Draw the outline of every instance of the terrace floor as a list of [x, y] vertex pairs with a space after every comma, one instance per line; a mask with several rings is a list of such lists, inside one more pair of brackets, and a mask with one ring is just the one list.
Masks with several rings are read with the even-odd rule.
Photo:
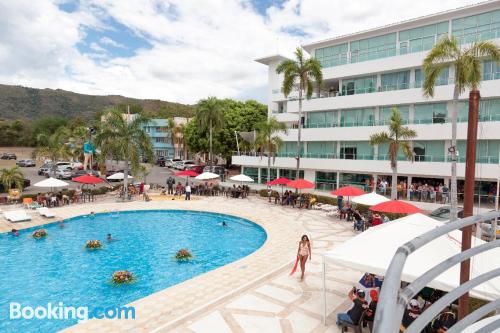
[[[321, 253], [354, 236], [351, 224], [331, 217], [320, 211], [293, 209], [289, 207], [276, 206], [260, 198], [234, 199], [219, 197], [202, 198], [188, 202], [181, 200], [154, 200], [149, 202], [135, 201], [124, 204], [109, 200], [105, 202], [67, 206], [53, 209], [57, 219], [42, 219], [34, 212], [30, 213], [33, 217], [32, 222], [10, 223], [0, 218], [0, 232], [9, 231], [13, 228], [20, 229], [44, 224], [64, 218], [96, 212], [145, 209], [186, 209], [208, 211], [234, 215], [249, 219], [260, 225], [266, 230], [268, 237], [264, 245], [251, 255], [224, 266], [128, 304], [136, 307], [136, 320], [92, 320], [67, 328], [67, 332], [194, 332], [341, 332], [335, 325], [335, 313], [345, 311], [350, 305], [346, 294], [364, 273], [330, 265], [327, 274], [328, 326], [322, 323], [323, 308], [321, 270]], [[302, 234], [308, 234], [312, 242], [312, 261], [308, 262], [305, 282], [299, 282], [300, 274], [288, 276], [296, 254], [298, 242]]]

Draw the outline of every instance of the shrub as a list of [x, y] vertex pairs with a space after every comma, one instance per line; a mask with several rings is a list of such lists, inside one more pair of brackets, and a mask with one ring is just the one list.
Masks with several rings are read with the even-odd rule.
[[175, 256], [175, 259], [179, 261], [186, 261], [190, 260], [193, 256], [192, 255], [188, 249], [182, 249], [178, 250]]
[[98, 240], [88, 240], [86, 243], [85, 247], [88, 249], [98, 249], [102, 247], [102, 245], [100, 241]]
[[266, 189], [262, 189], [260, 190], [259, 191], [259, 195], [262, 197], [268, 197], [268, 190]]
[[123, 270], [119, 271], [115, 271], [112, 276], [112, 282], [116, 284], [123, 284], [133, 282], [135, 279], [132, 273], [126, 270]]
[[37, 229], [39, 230], [35, 230], [32, 235], [33, 238], [38, 239], [46, 237], [48, 234], [46, 230], [44, 229]]

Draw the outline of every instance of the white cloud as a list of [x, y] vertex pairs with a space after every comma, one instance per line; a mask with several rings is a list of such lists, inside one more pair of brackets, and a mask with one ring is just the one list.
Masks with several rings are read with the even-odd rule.
[[[190, 103], [210, 95], [225, 97], [253, 96], [263, 100], [262, 89], [267, 83], [267, 67], [253, 62], [255, 58], [279, 52], [289, 54], [302, 43], [367, 29], [476, 2], [476, 0], [431, 0], [409, 1], [377, 0], [352, 1], [326, 0], [289, 0], [281, 7], [269, 7], [266, 18], [260, 15], [249, 4], [249, 0], [215, 0], [197, 1], [175, 0], [170, 1], [156, 0], [116, 1], [108, 0], [81, 0], [77, 11], [73, 13], [62, 12], [51, 0], [17, 0], [0, 2], [0, 83], [64, 89], [93, 94], [117, 94], [142, 98], [151, 98]], [[119, 49], [132, 47], [105, 36], [89, 46], [95, 53], [81, 55], [76, 46], [85, 39], [85, 26], [103, 30], [109, 29], [109, 17], [127, 27], [138, 35], [147, 38], [152, 47], [148, 49], [140, 49], [131, 57], [107, 57], [103, 46], [112, 46]], [[285, 32], [299, 29], [307, 34], [306, 38]]]

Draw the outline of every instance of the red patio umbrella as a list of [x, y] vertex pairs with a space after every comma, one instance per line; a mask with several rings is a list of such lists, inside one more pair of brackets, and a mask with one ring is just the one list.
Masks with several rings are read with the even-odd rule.
[[340, 188], [339, 188], [336, 190], [331, 192], [332, 195], [341, 196], [345, 196], [349, 197], [362, 195], [367, 193], [365, 192], [359, 188], [354, 186], [345, 186]]
[[199, 175], [199, 174], [191, 170], [185, 170], [175, 173], [174, 175], [178, 177], [195, 177]]
[[402, 201], [394, 200], [389, 200], [391, 201], [384, 202], [373, 206], [368, 209], [379, 212], [389, 213], [406, 214], [420, 213], [422, 210], [415, 206], [411, 204]]
[[271, 186], [272, 185], [284, 185], [288, 184], [291, 180], [287, 178], [282, 177], [268, 182], [266, 184]]
[[296, 179], [298, 180], [293, 180], [287, 183], [286, 186], [297, 189], [301, 189], [314, 188], [315, 186], [313, 183], [303, 179]]
[[104, 180], [102, 179], [89, 174], [81, 176], [72, 179], [72, 181], [84, 184], [96, 184], [104, 182]]

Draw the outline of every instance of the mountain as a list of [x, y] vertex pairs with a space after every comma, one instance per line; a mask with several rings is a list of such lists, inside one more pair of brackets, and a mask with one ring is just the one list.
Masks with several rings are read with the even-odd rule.
[[59, 89], [38, 89], [19, 86], [5, 85], [0, 84], [0, 118], [9, 119], [33, 119], [50, 116], [57, 116], [67, 118], [72, 118], [78, 116], [87, 119], [94, 117], [96, 113], [108, 107], [126, 104], [133, 106], [141, 105], [142, 109], [152, 112], [151, 114], [164, 118], [176, 116], [185, 117], [192, 117], [195, 112], [195, 106], [158, 100], [137, 99], [116, 95], [110, 95], [104, 96], [80, 94]]

